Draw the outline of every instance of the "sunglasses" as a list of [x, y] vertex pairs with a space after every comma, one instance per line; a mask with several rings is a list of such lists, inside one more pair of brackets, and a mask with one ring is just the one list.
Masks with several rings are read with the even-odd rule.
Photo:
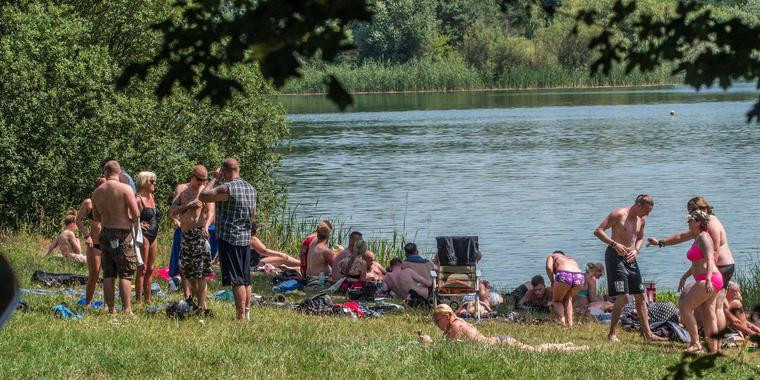
[[157, 184], [157, 181], [155, 179], [151, 179], [148, 181], [150, 184], [155, 184], [153, 185]]
[[201, 177], [200, 177], [196, 175], [193, 175], [193, 177], [200, 181], [206, 181], [209, 179]]

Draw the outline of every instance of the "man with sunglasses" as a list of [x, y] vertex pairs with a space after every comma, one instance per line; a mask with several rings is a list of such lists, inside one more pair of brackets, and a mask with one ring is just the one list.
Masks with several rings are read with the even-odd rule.
[[[652, 195], [640, 194], [632, 206], [614, 209], [600, 224], [594, 231], [594, 235], [607, 245], [605, 253], [605, 263], [608, 275], [608, 294], [615, 299], [608, 339], [615, 342], [619, 342], [616, 332], [617, 325], [623, 308], [627, 302], [629, 293], [634, 295], [637, 310], [641, 321], [642, 333], [647, 340], [665, 340], [651, 333], [648, 321], [648, 311], [643, 296], [644, 290], [640, 271], [636, 259], [644, 241], [645, 220], [654, 207]], [[611, 238], [604, 232], [608, 229], [612, 230]]]
[[182, 274], [183, 278], [189, 281], [191, 293], [197, 300], [199, 309], [208, 314], [206, 303], [207, 284], [205, 278], [213, 273], [210, 254], [207, 246], [209, 218], [208, 204], [199, 200], [199, 196], [205, 185], [208, 177], [207, 169], [202, 165], [196, 165], [192, 172], [189, 184], [173, 201], [170, 210], [170, 216], [178, 219], [182, 233], [182, 240], [180, 245]]

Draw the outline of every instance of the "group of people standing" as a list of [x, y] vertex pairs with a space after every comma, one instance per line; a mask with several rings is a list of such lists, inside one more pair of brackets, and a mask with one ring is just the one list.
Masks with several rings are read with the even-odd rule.
[[[186, 284], [186, 295], [196, 298], [201, 312], [209, 313], [206, 304], [206, 277], [212, 275], [212, 251], [218, 250], [223, 286], [231, 286], [235, 300], [237, 319], [250, 319], [250, 272], [253, 248], [256, 257], [265, 256], [262, 263], [297, 266], [307, 281], [343, 281], [344, 288], [382, 282], [384, 289], [406, 299], [413, 293], [427, 299], [434, 264], [420, 256], [412, 242], [405, 246], [406, 260], [393, 259], [387, 272], [375, 259], [359, 231], [349, 234], [348, 248], [333, 252], [327, 243], [332, 230], [330, 221], [322, 221], [313, 233], [305, 239], [298, 259], [267, 248], [256, 236], [256, 192], [253, 186], [241, 178], [238, 160], [227, 158], [210, 179], [206, 168], [202, 165], [194, 166], [187, 183], [178, 185], [169, 212], [175, 227], [175, 245], [179, 245], [178, 256], [173, 251], [172, 264], [180, 256], [182, 277]], [[662, 340], [650, 330], [641, 273], [636, 259], [644, 245], [663, 247], [694, 240], [686, 256], [690, 266], [681, 279], [678, 290], [686, 293], [680, 305], [681, 319], [691, 338], [688, 351], [702, 351], [695, 312], [699, 315], [705, 330], [709, 352], [719, 351], [718, 327], [726, 325], [724, 312], [715, 312], [726, 303], [724, 286], [731, 280], [735, 268], [725, 229], [704, 197], [691, 198], [687, 203], [688, 229], [661, 239], [644, 237], [646, 218], [654, 207], [653, 196], [640, 194], [631, 206], [613, 209], [594, 231], [595, 236], [607, 245], [604, 256], [608, 282], [608, 295], [615, 298], [608, 339], [619, 342], [616, 331], [621, 312], [630, 294], [634, 298], [644, 337], [651, 340]], [[131, 281], [135, 280], [137, 302], [149, 303], [157, 248], [156, 239], [162, 214], [154, 197], [158, 180], [153, 172], [140, 172], [135, 183], [115, 159], [107, 158], [102, 162], [102, 176], [95, 181], [91, 197], [83, 201], [78, 212], [65, 215], [63, 232], [48, 248], [48, 254], [57, 246], [67, 256], [88, 264], [89, 278], [86, 290], [87, 305], [91, 302], [100, 270], [103, 274], [104, 297], [110, 312], [114, 313], [115, 279], [119, 277], [119, 287], [124, 313], [131, 314]], [[523, 294], [520, 305], [535, 298], [550, 298], [560, 323], [571, 326], [573, 322], [573, 300], [585, 293], [589, 303], [596, 302], [596, 280], [605, 273], [601, 263], [590, 263], [584, 274], [575, 260], [558, 250], [548, 256], [545, 268], [552, 287], [544, 291], [542, 278], [532, 280], [532, 289]], [[87, 254], [83, 256], [74, 232], [78, 226], [85, 240]], [[685, 283], [690, 275], [695, 285], [686, 288]]]
[[[730, 250], [725, 229], [708, 202], [702, 197], [694, 197], [687, 202], [687, 229], [662, 239], [651, 237], [644, 239], [646, 218], [655, 206], [652, 196], [643, 194], [638, 196], [632, 206], [615, 209], [601, 222], [594, 232], [597, 238], [608, 245], [605, 252], [605, 261], [608, 277], [608, 295], [615, 298], [608, 339], [619, 342], [616, 331], [621, 312], [629, 294], [633, 295], [641, 322], [642, 334], [649, 340], [663, 340], [652, 333], [648, 321], [648, 312], [644, 297], [645, 291], [636, 259], [646, 240], [649, 246], [663, 247], [682, 243], [689, 240], [693, 242], [685, 257], [691, 265], [681, 278], [678, 291], [684, 291], [684, 283], [689, 276], [693, 277], [694, 285], [688, 289], [683, 302], [679, 304], [680, 317], [690, 336], [690, 341], [687, 351], [702, 351], [695, 313], [695, 309], [704, 317], [702, 321], [709, 352], [718, 352], [720, 347], [718, 319], [725, 318], [722, 309], [726, 293], [724, 287], [732, 278], [735, 270], [734, 259]], [[611, 228], [611, 236], [604, 232]]]
[[[136, 182], [122, 170], [118, 161], [107, 157], [101, 164], [102, 176], [96, 180], [91, 196], [83, 201], [76, 216], [68, 215], [64, 220], [64, 231], [49, 247], [48, 253], [58, 245], [65, 256], [83, 255], [73, 232], [78, 226], [84, 238], [87, 249], [85, 259], [88, 265], [89, 278], [86, 290], [86, 308], [91, 303], [100, 273], [102, 270], [104, 296], [109, 312], [115, 313], [115, 279], [119, 278], [119, 290], [124, 314], [132, 314], [131, 284], [134, 278], [137, 303], [150, 303], [152, 279], [155, 273], [154, 265], [157, 253], [157, 239], [162, 213], [154, 197], [158, 180], [154, 173], [146, 171], [138, 173]], [[202, 165], [194, 166], [187, 184], [178, 185], [169, 212], [175, 227], [175, 240], [181, 259], [182, 280], [187, 284], [187, 295], [196, 299], [201, 313], [210, 314], [206, 304], [206, 277], [213, 274], [211, 250], [218, 245], [218, 260], [221, 267], [222, 285], [231, 286], [235, 298], [237, 319], [249, 319], [251, 248], [251, 233], [256, 212], [256, 192], [254, 187], [240, 177], [240, 166], [235, 158], [226, 158], [210, 180], [206, 168]]]

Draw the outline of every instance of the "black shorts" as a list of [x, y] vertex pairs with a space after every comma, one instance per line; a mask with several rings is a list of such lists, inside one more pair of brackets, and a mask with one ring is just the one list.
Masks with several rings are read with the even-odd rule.
[[631, 263], [625, 262], [625, 257], [618, 255], [617, 251], [609, 246], [605, 252], [605, 264], [608, 277], [608, 294], [611, 297], [623, 294], [644, 294], [644, 289], [640, 272], [637, 262], [635, 260]]
[[722, 265], [718, 266], [718, 271], [722, 274], [724, 287], [725, 289], [727, 286], [729, 281], [731, 281], [735, 271], [735, 264], [730, 264], [726, 265]]
[[221, 265], [222, 282], [223, 286], [250, 285], [251, 249], [249, 245], [241, 246], [232, 245], [223, 240], [219, 239], [218, 242], [220, 267]]

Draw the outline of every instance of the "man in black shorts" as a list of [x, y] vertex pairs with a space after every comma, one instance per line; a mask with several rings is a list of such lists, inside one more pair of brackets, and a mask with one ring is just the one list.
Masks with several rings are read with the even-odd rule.
[[[615, 301], [608, 339], [617, 342], [616, 329], [623, 307], [627, 302], [627, 294], [634, 295], [637, 310], [640, 317], [643, 335], [650, 340], [665, 340], [651, 333], [648, 321], [648, 312], [643, 293], [644, 289], [639, 268], [636, 259], [644, 241], [643, 237], [645, 226], [645, 220], [654, 207], [653, 197], [641, 193], [636, 199], [632, 206], [614, 209], [600, 224], [594, 232], [595, 236], [608, 246], [605, 252], [605, 263], [608, 275], [608, 291], [610, 297], [615, 297]], [[608, 229], [612, 230], [611, 238], [604, 232]]]
[[[250, 300], [251, 296], [250, 277], [251, 255], [250, 243], [252, 222], [255, 218], [256, 208], [256, 192], [254, 187], [240, 177], [240, 167], [238, 161], [232, 157], [224, 160], [222, 168], [216, 168], [215, 177], [209, 182], [201, 193], [199, 199], [203, 202], [215, 202], [216, 210], [216, 234], [219, 246], [219, 254], [222, 276], [222, 282], [224, 286], [231, 286], [235, 300], [236, 308], [236, 319], [241, 320], [250, 320]], [[226, 181], [217, 186], [217, 182], [221, 182], [222, 178]]]

